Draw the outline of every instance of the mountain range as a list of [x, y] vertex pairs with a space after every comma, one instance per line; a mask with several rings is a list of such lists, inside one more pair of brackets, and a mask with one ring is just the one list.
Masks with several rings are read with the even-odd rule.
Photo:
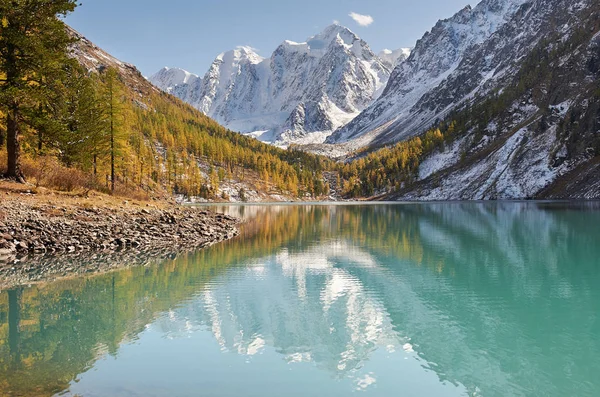
[[345, 27], [335, 24], [302, 43], [284, 41], [268, 59], [263, 58], [248, 47], [241, 47], [219, 55], [203, 78], [178, 68], [164, 68], [148, 79], [156, 86], [177, 96], [230, 129], [252, 135], [263, 141], [284, 146], [294, 143], [304, 144], [329, 142], [334, 144], [351, 142], [344, 151], [351, 151], [376, 143], [395, 142], [421, 133], [466, 98], [454, 98], [447, 106], [434, 109], [424, 108], [419, 101], [433, 93], [446, 79], [460, 71], [461, 63], [468, 51], [484, 42], [509, 21], [527, 0], [484, 0], [474, 8], [467, 6], [449, 19], [441, 20], [417, 42], [414, 49], [383, 50], [377, 56], [362, 39]]
[[347, 159], [360, 158], [361, 154], [416, 137], [439, 125], [452, 125], [452, 138], [447, 132], [443, 147], [423, 153], [415, 183], [388, 191], [386, 197], [396, 199], [497, 199], [598, 197], [600, 193], [600, 137], [596, 111], [599, 61], [598, 38], [600, 8], [597, 0], [483, 0], [474, 7], [467, 6], [450, 18], [440, 21], [418, 41], [413, 49], [387, 50], [375, 55], [363, 40], [346, 28], [335, 24], [303, 43], [285, 42], [268, 58], [264, 59], [249, 48], [239, 48], [219, 56], [203, 78], [179, 69], [163, 69], [149, 79], [158, 87], [179, 97], [232, 130], [250, 134], [261, 140], [281, 146], [298, 143], [307, 150]]
[[395, 65], [405, 60], [411, 50], [383, 51], [379, 57], [370, 48], [368, 44], [347, 28], [334, 24], [302, 43], [285, 40], [268, 59], [260, 56], [250, 47], [240, 47], [219, 55], [203, 78], [178, 68], [164, 68], [149, 78], [153, 84], [187, 102], [230, 129], [252, 135], [263, 141], [285, 146], [294, 143], [321, 143], [335, 130], [345, 125], [371, 104], [382, 92]]

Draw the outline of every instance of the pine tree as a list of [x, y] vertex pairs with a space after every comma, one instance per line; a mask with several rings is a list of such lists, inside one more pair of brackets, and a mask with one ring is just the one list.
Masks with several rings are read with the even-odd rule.
[[98, 156], [102, 148], [106, 149], [106, 132], [105, 113], [101, 100], [99, 83], [96, 75], [89, 75], [77, 64], [65, 67], [65, 78], [62, 84], [57, 89], [54, 96], [50, 98], [46, 107], [50, 117], [43, 118], [39, 129], [45, 132], [45, 143], [57, 149], [59, 159], [68, 167], [76, 166], [86, 171], [94, 170], [94, 175], [96, 175]]
[[108, 69], [104, 75], [105, 88], [104, 99], [104, 104], [107, 116], [109, 144], [110, 161], [111, 191], [115, 192], [115, 181], [116, 179], [115, 164], [117, 153], [120, 148], [120, 141], [121, 133], [120, 129], [123, 125], [123, 109], [122, 88], [119, 81], [117, 72], [113, 69]]
[[20, 135], [26, 124], [31, 121], [31, 115], [39, 108], [40, 98], [45, 97], [49, 89], [46, 77], [54, 71], [59, 70], [67, 58], [67, 50], [71, 40], [66, 32], [64, 24], [58, 17], [63, 16], [74, 10], [77, 4], [75, 0], [0, 0], [0, 93], [0, 106], [5, 113], [7, 130], [6, 134], [8, 159], [7, 166], [7, 177], [23, 182], [24, 178], [20, 165]]
[[79, 154], [80, 163], [85, 170], [91, 168], [95, 178], [98, 172], [98, 162], [109, 153], [109, 148], [107, 134], [108, 116], [106, 110], [103, 106], [100, 88], [100, 83], [95, 76], [90, 76], [83, 88], [81, 92], [83, 94], [77, 99], [79, 100], [78, 115], [81, 125], [80, 133], [82, 137], [82, 149]]

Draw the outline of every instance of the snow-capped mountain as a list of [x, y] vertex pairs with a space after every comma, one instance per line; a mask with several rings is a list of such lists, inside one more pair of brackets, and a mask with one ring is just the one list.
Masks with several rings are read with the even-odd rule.
[[184, 101], [191, 103], [198, 98], [196, 94], [202, 86], [202, 78], [185, 70], [178, 68], [171, 68], [165, 67], [148, 79], [153, 84], [163, 90], [178, 97]]
[[432, 30], [424, 35], [417, 43], [407, 60], [401, 63], [394, 69], [383, 94], [367, 109], [350, 123], [328, 138], [328, 143], [340, 143], [359, 138], [352, 147], [366, 146], [382, 136], [386, 136], [385, 141], [391, 142], [418, 135], [467, 97], [457, 98], [445, 108], [439, 109], [422, 108], [419, 104], [423, 97], [438, 87], [459, 69], [469, 50], [482, 44], [515, 15], [522, 4], [532, 0], [483, 0], [474, 8], [467, 6], [452, 17], [438, 22]]
[[367, 43], [345, 27], [338, 25], [331, 25], [322, 32], [302, 43], [284, 41], [269, 58], [262, 58], [251, 48], [241, 47], [218, 56], [203, 79], [190, 77], [176, 69], [164, 69], [148, 79], [156, 86], [181, 98], [232, 130], [253, 134], [263, 141], [284, 145], [296, 142], [321, 142], [335, 130], [348, 123], [380, 95], [392, 71], [381, 58], [372, 52]]
[[[600, 96], [600, 29], [596, 19], [600, 9], [600, 0], [532, 0], [523, 3], [514, 16], [481, 44], [467, 50], [458, 68], [433, 89], [424, 94], [412, 108], [412, 117], [418, 121], [412, 124], [402, 119], [380, 130], [374, 142], [388, 142], [411, 133], [407, 127], [412, 125], [417, 133], [421, 123], [434, 115], [443, 115], [468, 99], [468, 106], [458, 109], [446, 119], [459, 121], [460, 127], [453, 142], [429, 155], [420, 165], [418, 182], [396, 196], [403, 199], [463, 199], [596, 198], [600, 195]], [[396, 89], [391, 82], [387, 92]]]
[[152, 82], [156, 85], [161, 87], [165, 87], [165, 90], [170, 93], [179, 86], [186, 85], [194, 84], [200, 77], [196, 75], [179, 68], [171, 68], [165, 67], [158, 72], [152, 76]]
[[394, 50], [384, 49], [378, 54], [379, 58], [383, 61], [386, 66], [392, 70], [399, 64], [405, 61], [410, 55], [412, 48], [399, 48], [401, 49]]

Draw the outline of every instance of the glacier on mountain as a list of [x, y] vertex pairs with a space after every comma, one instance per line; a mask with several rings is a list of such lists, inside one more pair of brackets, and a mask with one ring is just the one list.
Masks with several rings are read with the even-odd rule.
[[178, 69], [163, 69], [148, 79], [161, 89], [179, 97], [230, 129], [255, 136], [260, 140], [284, 146], [294, 143], [320, 143], [335, 130], [345, 125], [371, 104], [383, 91], [391, 72], [388, 61], [383, 61], [369, 48], [368, 44], [347, 28], [334, 24], [302, 43], [284, 41], [269, 58], [262, 58], [250, 47], [239, 47], [217, 57], [204, 77], [200, 78]]

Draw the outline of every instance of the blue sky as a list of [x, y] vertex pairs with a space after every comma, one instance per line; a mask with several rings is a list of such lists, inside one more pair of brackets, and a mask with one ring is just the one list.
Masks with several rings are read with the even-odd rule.
[[[440, 19], [449, 17], [468, 4], [470, 0], [304, 0], [300, 1], [276, 0], [80, 0], [83, 4], [67, 18], [67, 22], [86, 37], [121, 60], [134, 64], [147, 76], [164, 66], [180, 67], [197, 74], [203, 75], [218, 54], [243, 44], [256, 48], [261, 56], [269, 56], [280, 43], [287, 39], [300, 42], [319, 32], [335, 20], [348, 27], [369, 43], [374, 51], [378, 52], [385, 48], [393, 49], [411, 46]], [[363, 24], [373, 21], [369, 26], [362, 26], [348, 15], [356, 12], [356, 19]], [[479, 0], [473, 0], [469, 3], [474, 6]]]

